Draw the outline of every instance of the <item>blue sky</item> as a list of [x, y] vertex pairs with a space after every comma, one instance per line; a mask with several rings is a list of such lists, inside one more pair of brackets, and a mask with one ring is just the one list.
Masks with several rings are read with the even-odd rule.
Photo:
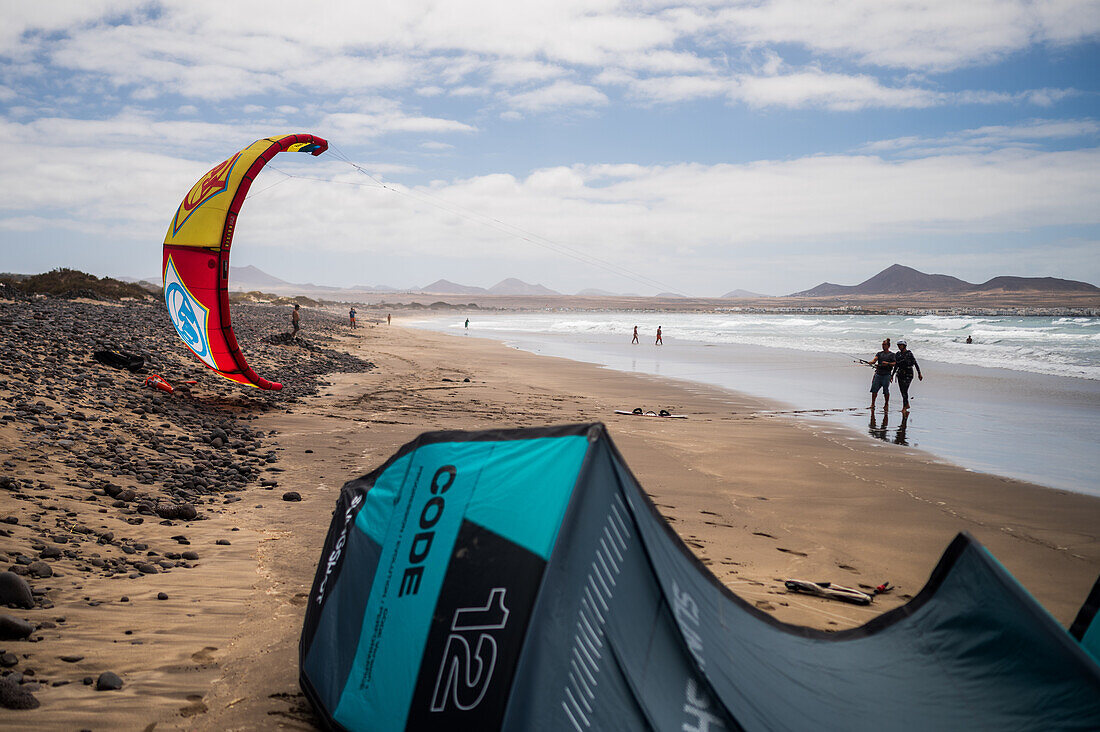
[[828, 281], [853, 285], [895, 262], [979, 282], [1003, 273], [1100, 281], [1100, 2], [1073, 0], [818, 1], [684, 2], [590, 0], [378, 3], [134, 2], [105, 1], [9, 4], [0, 33], [0, 127], [9, 143], [0, 162], [0, 271], [37, 272], [64, 265], [104, 275], [156, 276], [164, 230], [183, 194], [206, 170], [261, 136], [307, 131], [330, 139], [332, 150], [316, 160], [283, 154], [260, 176], [243, 211], [234, 243], [234, 265], [252, 264], [290, 282], [418, 287], [440, 278], [486, 287], [510, 276], [568, 293], [583, 289], [716, 296], [735, 288], [780, 295]]

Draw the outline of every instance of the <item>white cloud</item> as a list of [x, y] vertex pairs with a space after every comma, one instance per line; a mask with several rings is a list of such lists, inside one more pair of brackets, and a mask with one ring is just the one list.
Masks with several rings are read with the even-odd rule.
[[863, 147], [868, 152], [884, 152], [899, 151], [912, 155], [927, 155], [949, 150], [975, 152], [989, 151], [1007, 147], [1033, 146], [1040, 141], [1079, 138], [1094, 138], [1100, 135], [1100, 124], [1096, 120], [1086, 119], [1049, 120], [1038, 119], [1015, 125], [994, 125], [960, 131], [948, 135], [936, 137], [913, 136], [877, 141]]
[[735, 82], [729, 79], [700, 76], [670, 76], [666, 77], [653, 77], [641, 79], [629, 78], [625, 80], [633, 97], [637, 99], [665, 104], [670, 104], [694, 99], [719, 97], [729, 95], [735, 86]]
[[970, 0], [962, 4], [953, 0], [917, 0], [900, 4], [875, 0], [824, 0], [808, 3], [797, 0], [772, 0], [768, 2], [736, 2], [714, 11], [711, 21], [725, 39], [736, 44], [763, 45], [794, 43], [816, 51], [853, 59], [866, 64], [915, 69], [946, 69], [986, 63], [1038, 43], [1070, 43], [1094, 38], [1100, 31], [1100, 6], [1092, 0], [1051, 0], [1045, 3], [1028, 0]]
[[557, 81], [551, 85], [527, 92], [512, 95], [508, 100], [511, 106], [522, 111], [531, 112], [573, 107], [594, 106], [601, 106], [608, 103], [607, 96], [594, 87], [567, 81]]
[[848, 111], [874, 107], [901, 108], [920, 108], [933, 106], [942, 103], [943, 95], [923, 89], [887, 87], [871, 76], [830, 73], [811, 68], [800, 72], [771, 76], [740, 76], [730, 96], [755, 107], [822, 107], [834, 110]]
[[337, 134], [344, 137], [372, 138], [382, 134], [396, 132], [425, 132], [429, 133], [472, 132], [475, 128], [464, 123], [452, 120], [422, 116], [412, 116], [399, 113], [368, 114], [363, 113], [340, 112], [324, 116], [317, 124], [317, 128], [331, 135]]
[[[827, 72], [815, 66], [792, 70], [785, 67], [778, 73], [715, 75], [659, 76], [640, 78], [622, 70], [605, 72], [596, 78], [598, 82], [610, 85], [625, 85], [634, 100], [664, 104], [724, 96], [754, 108], [819, 108], [848, 112], [874, 108], [915, 109], [964, 104], [1034, 104], [1046, 106], [1075, 92], [1071, 90], [1046, 89], [1025, 91], [1012, 94], [977, 91], [945, 92], [914, 86], [890, 86], [871, 75]], [[779, 70], [780, 65], [770, 64], [766, 68]]]
[[540, 82], [566, 75], [566, 71], [562, 66], [527, 60], [506, 59], [492, 64], [489, 75], [490, 81], [495, 84], [507, 86], [532, 82]]

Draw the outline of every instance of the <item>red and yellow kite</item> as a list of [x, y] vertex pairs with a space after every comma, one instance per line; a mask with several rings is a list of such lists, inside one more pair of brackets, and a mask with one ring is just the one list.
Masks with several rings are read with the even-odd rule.
[[180, 337], [202, 362], [220, 375], [239, 383], [265, 389], [279, 390], [283, 384], [263, 379], [248, 365], [238, 345], [231, 325], [228, 295], [229, 260], [232, 239], [238, 215], [252, 183], [263, 167], [279, 152], [305, 152], [317, 156], [328, 150], [327, 140], [308, 134], [292, 134], [258, 140], [212, 169], [195, 184], [184, 198], [170, 224], [163, 246], [163, 280], [165, 300], [173, 323]]

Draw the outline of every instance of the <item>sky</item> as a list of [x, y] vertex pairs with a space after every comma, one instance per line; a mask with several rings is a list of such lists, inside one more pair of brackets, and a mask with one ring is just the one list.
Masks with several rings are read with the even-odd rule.
[[592, 288], [618, 293], [719, 296], [735, 288], [778, 296], [826, 282], [856, 284], [895, 263], [978, 282], [1000, 275], [1063, 277], [1100, 284], [1100, 3], [1096, 0], [745, 0], [638, 0], [326, 2], [322, 3], [88, 0], [35, 3], [0, 0], [0, 132], [7, 142], [0, 160], [0, 271], [34, 273], [64, 266], [104, 275], [158, 279], [165, 229], [185, 193], [206, 171], [260, 137], [305, 131], [330, 141], [323, 156], [279, 155], [263, 170], [242, 210], [233, 244], [233, 265], [252, 265], [287, 281], [343, 286], [421, 287], [440, 278], [486, 288], [510, 276], [569, 294]]

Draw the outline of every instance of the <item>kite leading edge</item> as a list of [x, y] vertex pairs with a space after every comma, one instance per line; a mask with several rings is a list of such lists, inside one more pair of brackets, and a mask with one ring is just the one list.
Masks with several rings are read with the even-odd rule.
[[283, 385], [260, 377], [247, 363], [238, 345], [231, 324], [228, 291], [230, 249], [238, 215], [252, 183], [262, 168], [279, 152], [303, 152], [318, 156], [328, 149], [328, 141], [310, 134], [291, 134], [260, 139], [216, 166], [194, 184], [181, 203], [170, 224], [163, 246], [162, 275], [165, 301], [172, 321], [180, 337], [203, 363], [218, 374], [238, 383], [277, 391]]

